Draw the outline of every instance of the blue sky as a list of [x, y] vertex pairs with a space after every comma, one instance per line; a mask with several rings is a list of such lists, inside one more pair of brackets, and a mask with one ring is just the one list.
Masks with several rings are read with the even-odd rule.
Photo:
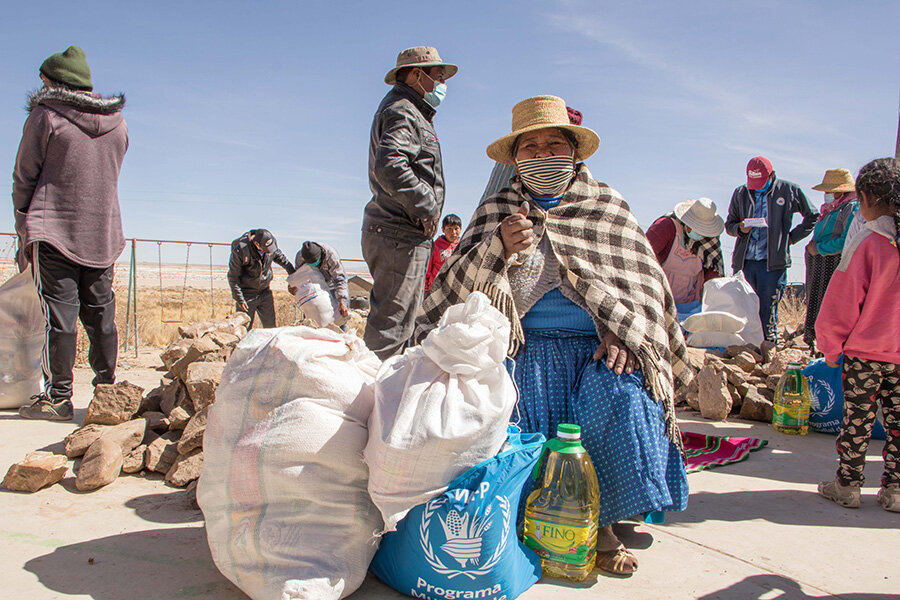
[[[510, 130], [511, 107], [521, 99], [546, 92], [562, 96], [602, 138], [600, 149], [587, 162], [595, 177], [620, 190], [644, 227], [683, 199], [710, 196], [724, 217], [732, 190], [743, 181], [747, 159], [760, 153], [770, 157], [779, 176], [801, 185], [817, 208], [823, 196], [811, 190], [828, 167], [857, 169], [870, 159], [893, 154], [897, 134], [900, 64], [896, 41], [900, 7], [897, 1], [663, 2], [525, 1], [426, 3], [372, 2], [156, 2], [150, 3], [42, 2], [39, 9], [21, 2], [5, 8], [1, 28], [0, 163], [11, 173], [24, 119], [25, 94], [38, 86], [37, 69], [45, 57], [74, 43], [85, 48], [98, 93], [126, 92], [130, 145], [119, 183], [126, 236], [227, 242], [254, 226], [270, 228], [291, 258], [304, 239], [326, 240], [347, 258], [360, 258], [359, 231], [363, 207], [370, 197], [366, 175], [369, 130], [373, 112], [388, 89], [382, 79], [403, 47], [435, 44], [444, 59], [461, 67], [435, 120], [443, 152], [447, 190], [445, 212], [457, 212], [466, 224], [492, 169], [484, 147]], [[795, 247], [790, 280], [802, 280], [802, 247]], [[0, 212], [0, 231], [13, 231], [12, 208]], [[171, 250], [164, 260], [184, 260], [183, 250]], [[156, 249], [148, 246], [138, 260], [154, 260]], [[723, 236], [728, 251], [734, 242]]]

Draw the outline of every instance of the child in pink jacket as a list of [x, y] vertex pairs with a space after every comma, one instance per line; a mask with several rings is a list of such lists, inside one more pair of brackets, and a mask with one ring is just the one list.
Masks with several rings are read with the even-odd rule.
[[900, 309], [897, 304], [900, 294], [900, 161], [891, 157], [871, 161], [860, 170], [856, 184], [861, 213], [867, 225], [846, 242], [840, 263], [827, 289], [815, 327], [820, 350], [830, 366], [835, 367], [842, 353], [844, 402], [842, 430], [836, 442], [839, 464], [836, 479], [818, 484], [819, 494], [845, 507], [856, 509], [859, 505], [865, 459], [879, 401], [882, 407], [886, 437], [883, 453], [884, 469], [877, 501], [886, 510], [900, 513]]

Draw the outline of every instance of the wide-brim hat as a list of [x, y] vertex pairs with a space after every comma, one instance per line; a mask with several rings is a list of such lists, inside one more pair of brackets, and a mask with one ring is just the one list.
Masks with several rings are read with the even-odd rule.
[[703, 197], [695, 200], [689, 199], [676, 205], [674, 211], [675, 216], [683, 223], [704, 237], [719, 237], [724, 230], [724, 221], [717, 213], [717, 206], [711, 199]]
[[456, 65], [442, 61], [435, 47], [420, 46], [405, 49], [398, 54], [395, 67], [386, 74], [384, 79], [385, 83], [392, 85], [396, 83], [396, 75], [399, 70], [405, 67], [416, 67], [425, 68], [439, 66], [444, 66], [444, 80], [449, 79], [457, 73], [458, 69]]
[[851, 173], [848, 169], [840, 168], [826, 170], [822, 183], [812, 187], [815, 190], [825, 192], [855, 192], [855, 182]]
[[546, 128], [556, 128], [568, 130], [575, 136], [578, 144], [576, 151], [576, 161], [583, 161], [592, 155], [599, 146], [600, 138], [594, 131], [586, 127], [571, 124], [565, 101], [560, 97], [549, 95], [542, 95], [526, 99], [516, 104], [512, 110], [512, 132], [498, 139], [487, 147], [487, 155], [495, 161], [506, 164], [515, 164], [512, 148], [518, 136], [528, 132]]

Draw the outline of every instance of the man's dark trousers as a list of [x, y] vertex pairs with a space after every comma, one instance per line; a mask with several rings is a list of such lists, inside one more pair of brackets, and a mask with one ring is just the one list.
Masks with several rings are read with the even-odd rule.
[[[251, 319], [247, 329], [252, 328], [257, 313], [264, 328], [272, 328], [276, 326], [276, 317], [273, 294], [270, 288], [266, 288], [259, 292], [257, 296], [250, 298], [246, 297], [247, 291], [241, 290], [245, 295], [245, 301], [248, 307], [247, 313]], [[236, 310], [241, 310], [239, 305]]]
[[112, 287], [115, 265], [104, 268], [85, 267], [69, 260], [52, 246], [44, 242], [34, 243], [33, 255], [35, 279], [49, 325], [42, 360], [45, 381], [49, 381], [47, 392], [53, 402], [72, 399], [73, 371], [76, 355], [76, 322], [80, 318], [89, 339], [89, 363], [95, 374], [92, 384], [115, 382], [118, 341], [115, 319], [115, 297]]
[[370, 293], [370, 307], [364, 337], [367, 347], [383, 360], [402, 352], [412, 338], [416, 317], [423, 300], [425, 279], [433, 245], [430, 239], [423, 240], [404, 236], [390, 228], [382, 226], [370, 226], [362, 232], [361, 242], [363, 254], [373, 280], [373, 287]]
[[767, 270], [767, 260], [745, 260], [742, 270], [747, 281], [757, 294], [759, 298], [759, 314], [766, 340], [777, 341], [778, 308], [786, 285], [786, 269]]

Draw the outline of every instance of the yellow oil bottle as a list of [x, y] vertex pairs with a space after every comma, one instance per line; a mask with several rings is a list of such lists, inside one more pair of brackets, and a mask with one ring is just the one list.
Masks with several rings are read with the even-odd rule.
[[802, 373], [803, 365], [797, 364], [790, 364], [787, 370], [780, 380], [775, 395], [772, 424], [774, 429], [780, 433], [792, 435], [807, 435], [808, 429], [810, 406], [810, 393], [806, 377]]
[[557, 430], [557, 437], [548, 441], [545, 446], [541, 485], [528, 496], [525, 509], [523, 542], [541, 557], [543, 574], [550, 577], [572, 581], [583, 581], [595, 566], [600, 496], [596, 472], [588, 454], [580, 443], [580, 426], [561, 423]]

